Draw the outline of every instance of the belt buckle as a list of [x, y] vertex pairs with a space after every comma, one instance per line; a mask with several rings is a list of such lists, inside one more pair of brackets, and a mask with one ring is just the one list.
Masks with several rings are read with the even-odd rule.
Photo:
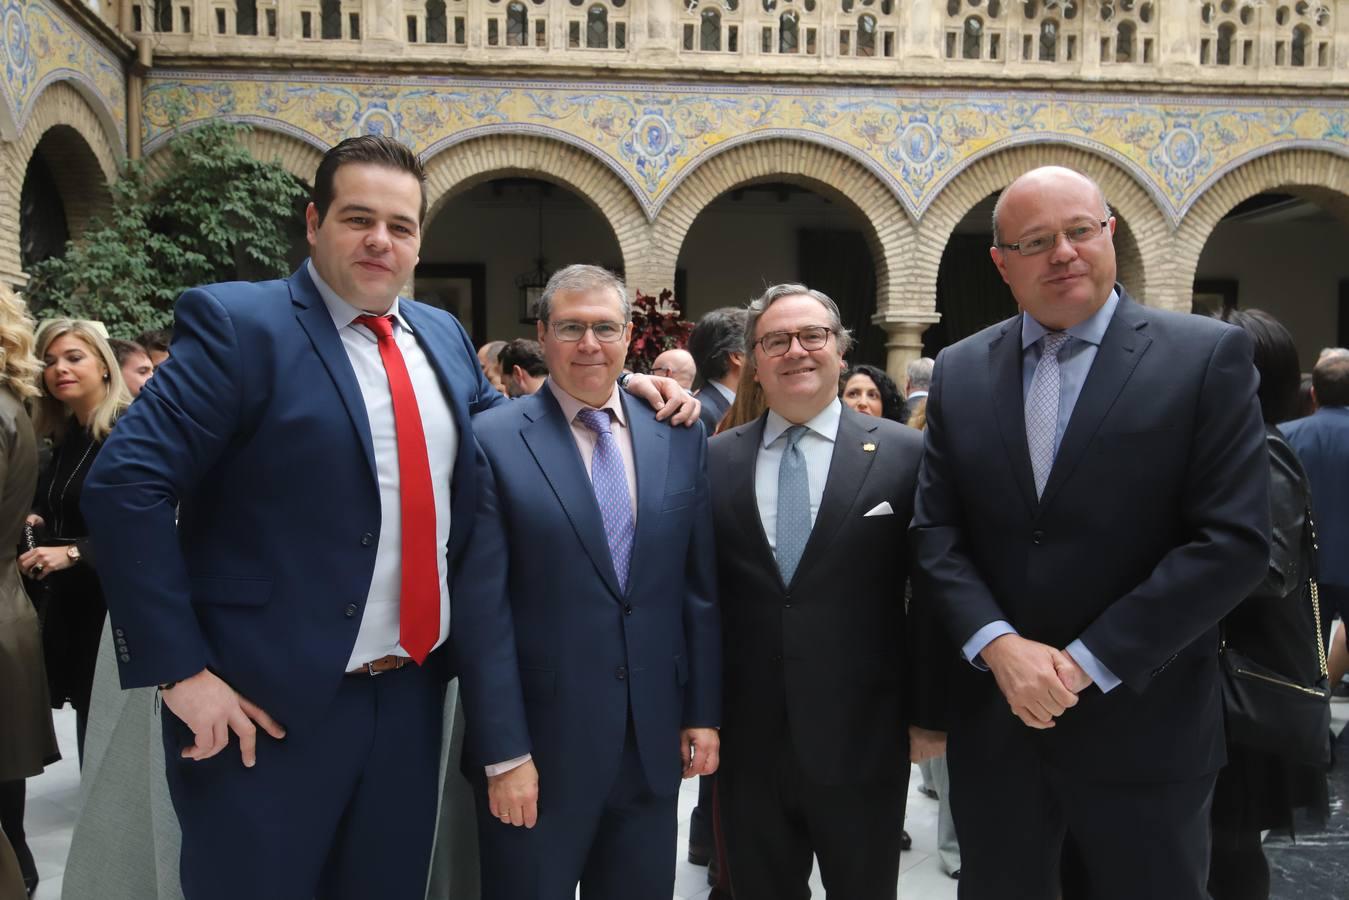
[[374, 666], [376, 661], [370, 661], [365, 664], [369, 677], [373, 677], [381, 673], [375, 670]]

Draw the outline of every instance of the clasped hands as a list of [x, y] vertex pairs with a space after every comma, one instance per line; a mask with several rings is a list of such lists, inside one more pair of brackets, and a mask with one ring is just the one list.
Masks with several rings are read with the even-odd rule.
[[993, 674], [997, 684], [1014, 714], [1027, 726], [1041, 730], [1054, 727], [1056, 718], [1077, 704], [1079, 693], [1092, 683], [1092, 679], [1067, 652], [1011, 633], [998, 636], [984, 648], [980, 655]]

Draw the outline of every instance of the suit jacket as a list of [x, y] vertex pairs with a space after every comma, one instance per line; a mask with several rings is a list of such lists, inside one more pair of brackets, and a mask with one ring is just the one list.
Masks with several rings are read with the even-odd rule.
[[1321, 407], [1311, 416], [1281, 424], [1279, 428], [1297, 453], [1310, 481], [1319, 542], [1324, 549], [1318, 559], [1320, 581], [1349, 588], [1349, 407]]
[[706, 434], [709, 438], [715, 434], [717, 426], [730, 406], [730, 402], [721, 393], [718, 389], [706, 384], [697, 393], [697, 398], [701, 401], [700, 418], [704, 426]]
[[[98, 553], [125, 689], [182, 679], [208, 667], [291, 729], [322, 716], [348, 665], [371, 581], [380, 524], [380, 504], [368, 417], [356, 377], [327, 308], [303, 265], [286, 281], [213, 285], [189, 290], [177, 301], [173, 355], [120, 421], [99, 455], [85, 484], [83, 506]], [[451, 315], [405, 298], [399, 304], [437, 374], [461, 437], [452, 483], [452, 528], [447, 549], [452, 574], [467, 537], [476, 501], [476, 470], [469, 416], [506, 401], [487, 384], [467, 334]], [[431, 664], [445, 665], [445, 653], [436, 653]]]
[[627, 589], [620, 589], [592, 486], [564, 415], [551, 391], [545, 389], [474, 420], [484, 462], [479, 510], [467, 557], [475, 582], [459, 594], [454, 633], [468, 728], [466, 760], [478, 767], [532, 752], [543, 784], [568, 785], [567, 791], [608, 791], [621, 761], [630, 709], [637, 745], [649, 787], [659, 795], [673, 795], [682, 779], [677, 751], [680, 727], [716, 727], [720, 722], [721, 658], [704, 440], [698, 429], [670, 428], [643, 404], [622, 398], [635, 452], [638, 511]]
[[[821, 783], [836, 785], [873, 780], [907, 761], [906, 698], [909, 663], [906, 647], [904, 588], [909, 559], [906, 529], [910, 520], [922, 444], [918, 432], [888, 420], [865, 416], [844, 406], [827, 481], [816, 520], [791, 584], [784, 584], [760, 520], [755, 492], [755, 469], [767, 416], [718, 436], [709, 443], [709, 462], [718, 549], [718, 578], [725, 645], [725, 713], [722, 731], [722, 757], [726, 766], [751, 765], [776, 756], [783, 740], [790, 740], [800, 765]], [[885, 501], [893, 515], [864, 515]]]
[[[1020, 315], [984, 330], [942, 351], [927, 406], [926, 450], [913, 529], [921, 576], [915, 597], [934, 601], [958, 647], [985, 625], [1004, 618], [1025, 637], [1061, 648], [1079, 638], [1122, 683], [1107, 695], [1093, 687], [1047, 732], [1024, 731], [1055, 765], [1087, 775], [1129, 781], [1185, 780], [1216, 771], [1224, 761], [1216, 623], [1263, 578], [1269, 556], [1269, 469], [1250, 342], [1243, 332], [1210, 319], [1144, 308], [1117, 286], [1121, 298], [1084, 383], [1041, 498], [1036, 498], [1024, 425]], [[962, 663], [953, 686], [953, 735], [970, 716], [1009, 716], [992, 676]]]

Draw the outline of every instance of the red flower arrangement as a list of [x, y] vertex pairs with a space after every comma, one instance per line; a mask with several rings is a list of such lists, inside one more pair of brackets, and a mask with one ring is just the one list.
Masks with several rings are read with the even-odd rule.
[[655, 298], [637, 291], [632, 307], [634, 329], [625, 366], [631, 371], [647, 373], [657, 356], [665, 350], [684, 347], [694, 324], [682, 318], [680, 308], [671, 290], [665, 289]]

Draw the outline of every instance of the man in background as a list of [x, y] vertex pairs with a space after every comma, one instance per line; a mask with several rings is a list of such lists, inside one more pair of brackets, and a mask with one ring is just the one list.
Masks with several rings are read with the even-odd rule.
[[160, 367], [169, 357], [170, 353], [171, 331], [167, 329], [159, 329], [145, 332], [138, 337], [135, 342], [141, 346], [148, 355], [153, 366]]
[[500, 352], [506, 345], [505, 341], [495, 340], [483, 345], [477, 350], [477, 357], [483, 372], [490, 384], [501, 393], [505, 393], [501, 369], [498, 361]]
[[738, 389], [745, 360], [744, 333], [747, 312], [744, 308], [722, 307], [711, 311], [703, 316], [691, 332], [687, 346], [697, 368], [700, 389], [697, 396], [703, 403], [701, 416], [708, 435], [714, 434], [718, 424], [734, 400]]
[[651, 369], [651, 374], [672, 378], [686, 390], [692, 389], [696, 372], [696, 368], [693, 358], [688, 351], [678, 348], [674, 348], [661, 352], [653, 362]]
[[115, 354], [125, 382], [133, 398], [138, 396], [143, 386], [154, 374], [154, 365], [150, 357], [142, 346], [134, 342], [118, 339], [110, 339], [109, 343]]
[[906, 368], [906, 382], [903, 389], [905, 400], [903, 412], [903, 421], [908, 422], [922, 401], [928, 396], [934, 365], [934, 359], [925, 357], [921, 357], [910, 362]]
[[537, 341], [526, 339], [514, 339], [504, 345], [498, 356], [498, 367], [508, 396], [515, 399], [535, 393], [547, 381], [548, 369], [542, 347]]

